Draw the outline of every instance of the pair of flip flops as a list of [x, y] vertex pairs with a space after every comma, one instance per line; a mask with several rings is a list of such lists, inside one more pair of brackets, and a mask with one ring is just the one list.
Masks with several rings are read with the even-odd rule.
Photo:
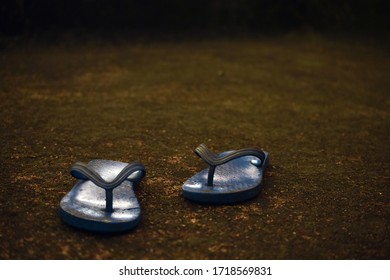
[[[128, 164], [116, 161], [102, 160], [93, 160], [87, 164], [77, 163], [71, 168], [71, 175], [79, 179], [71, 191], [64, 196], [60, 203], [60, 215], [65, 222], [75, 227], [96, 232], [119, 232], [129, 230], [135, 227], [140, 222], [141, 209], [134, 190], [146, 174], [145, 168], [139, 161]], [[263, 174], [269, 163], [269, 153], [253, 148], [224, 152], [218, 155], [211, 152], [203, 143], [195, 149], [195, 153], [207, 163], [209, 167], [187, 180], [182, 187], [182, 193], [184, 197], [190, 200], [201, 203], [230, 204], [247, 200], [254, 197], [260, 192]]]

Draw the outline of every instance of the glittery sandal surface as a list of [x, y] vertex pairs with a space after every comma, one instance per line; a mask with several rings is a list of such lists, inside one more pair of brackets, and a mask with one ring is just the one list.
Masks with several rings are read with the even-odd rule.
[[203, 143], [195, 149], [195, 153], [205, 161], [210, 167], [202, 171], [192, 177], [185, 182], [182, 187], [182, 192], [184, 197], [192, 201], [204, 203], [229, 204], [243, 201], [254, 197], [260, 193], [263, 178], [263, 174], [269, 163], [269, 157], [268, 153], [255, 148], [250, 148], [232, 151], [227, 151], [218, 155], [213, 153]]
[[72, 176], [79, 179], [71, 191], [64, 196], [60, 203], [60, 215], [65, 222], [75, 227], [87, 230], [99, 232], [117, 232], [129, 230], [133, 228], [139, 223], [141, 211], [139, 203], [134, 192], [134, 188], [142, 179], [146, 174], [144, 166], [139, 162], [134, 162], [130, 164], [115, 161], [105, 160], [93, 160], [87, 164], [81, 163], [77, 163], [72, 167], [71, 172]]

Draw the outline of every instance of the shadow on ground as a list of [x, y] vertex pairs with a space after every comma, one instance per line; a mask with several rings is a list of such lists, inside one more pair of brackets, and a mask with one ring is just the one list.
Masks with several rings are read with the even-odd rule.
[[[46, 45], [16, 41], [3, 48], [0, 53], [1, 178], [0, 199], [0, 259], [385, 259], [389, 258], [389, 123], [390, 58], [386, 48], [366, 43], [327, 38], [315, 35], [295, 35], [270, 38], [123, 42], [116, 44], [94, 41]], [[70, 228], [58, 217], [59, 201], [72, 187], [76, 181], [69, 175], [69, 168], [77, 161], [87, 162], [97, 157], [127, 162], [141, 160], [147, 168], [147, 175], [137, 192], [143, 211], [141, 224], [133, 231], [118, 235], [98, 235]], [[203, 141], [216, 152], [246, 147], [257, 146], [270, 153], [271, 165], [265, 177], [264, 189], [256, 199], [237, 205], [211, 206], [193, 204], [181, 197], [181, 185], [187, 178], [206, 167], [191, 151]]]

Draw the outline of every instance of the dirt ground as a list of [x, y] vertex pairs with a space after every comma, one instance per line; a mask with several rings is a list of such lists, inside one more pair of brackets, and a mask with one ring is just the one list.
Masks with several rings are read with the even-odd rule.
[[[19, 39], [1, 41], [0, 57], [1, 175], [0, 188], [0, 259], [388, 259], [390, 255], [389, 241], [390, 115], [390, 59], [388, 46], [363, 40], [345, 40], [310, 34], [258, 38], [162, 40], [135, 40], [110, 42], [102, 40], [71, 40], [53, 43], [40, 43]], [[68, 171], [76, 161], [87, 162], [93, 159], [108, 159], [129, 162], [140, 159], [147, 168], [147, 175], [137, 191], [142, 210], [142, 219], [138, 228], [126, 233], [110, 235], [96, 234], [72, 228], [62, 222], [58, 214], [60, 199], [74, 186], [75, 180]], [[244, 203], [218, 206], [201, 205], [185, 200], [181, 195], [181, 185], [185, 180], [207, 166], [192, 152], [202, 142], [216, 152], [255, 146], [269, 152], [271, 165], [264, 179], [264, 188], [258, 197]]]

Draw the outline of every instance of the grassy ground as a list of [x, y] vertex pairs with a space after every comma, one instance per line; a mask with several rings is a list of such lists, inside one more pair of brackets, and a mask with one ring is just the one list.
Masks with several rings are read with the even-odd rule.
[[[389, 258], [389, 192], [390, 160], [389, 146], [390, 112], [390, 57], [386, 47], [307, 35], [256, 39], [219, 39], [171, 41], [138, 41], [113, 44], [96, 41], [89, 41], [47, 45], [17, 41], [0, 50], [1, 179], [0, 184], [0, 259], [378, 259]], [[143, 210], [141, 224], [133, 231], [117, 235], [100, 235], [73, 229], [62, 222], [58, 215], [59, 201], [76, 183], [67, 171], [77, 161], [87, 162], [95, 157], [128, 162], [141, 159], [149, 172], [137, 192]], [[181, 185], [187, 178], [206, 167], [191, 150], [204, 141], [214, 152], [256, 146], [270, 152], [271, 166], [266, 174], [263, 191], [256, 199], [237, 205], [209, 206], [192, 203], [181, 197]]]

